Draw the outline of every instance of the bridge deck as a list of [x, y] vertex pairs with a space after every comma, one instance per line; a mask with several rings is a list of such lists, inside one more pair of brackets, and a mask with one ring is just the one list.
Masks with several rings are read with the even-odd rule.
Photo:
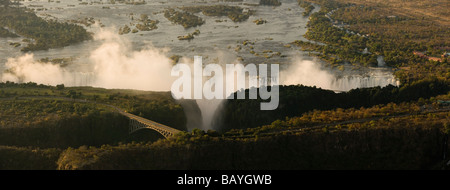
[[152, 121], [148, 119], [137, 116], [126, 112], [119, 108], [118, 107], [107, 104], [103, 104], [117, 110], [119, 113], [127, 117], [132, 120], [134, 120], [146, 126], [147, 127], [139, 127], [129, 132], [132, 133], [140, 129], [147, 128], [152, 129], [160, 133], [165, 137], [171, 136], [180, 132], [182, 132], [181, 131], [171, 127]]
[[170, 127], [153, 121], [128, 113], [124, 112], [121, 112], [121, 114], [131, 119], [133, 119], [145, 125], [149, 128], [154, 128], [161, 129], [159, 130], [165, 131], [173, 135], [181, 131]]

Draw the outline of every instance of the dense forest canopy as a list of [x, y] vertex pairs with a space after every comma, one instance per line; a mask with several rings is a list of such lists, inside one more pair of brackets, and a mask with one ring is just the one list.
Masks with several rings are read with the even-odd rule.
[[[64, 85], [51, 86], [33, 83], [34, 82], [24, 83], [19, 83], [8, 82], [4, 83], [0, 83], [0, 98], [9, 99], [32, 97], [39, 97], [57, 100], [61, 97], [80, 100], [86, 100], [113, 105], [123, 109], [128, 112], [172, 127], [181, 130], [186, 130], [186, 119], [181, 105], [172, 98], [170, 92], [149, 92], [133, 90], [111, 90], [99, 88], [87, 87], [64, 87]], [[74, 109], [66, 109], [66, 112], [74, 114]], [[83, 109], [82, 115], [88, 113], [90, 109]], [[46, 113], [42, 111], [30, 110], [30, 112]], [[35, 109], [42, 109], [49, 106], [39, 106]], [[12, 118], [13, 121], [19, 118], [13, 118]], [[95, 108], [99, 106], [91, 105]], [[14, 117], [19, 117], [20, 115]]]
[[299, 116], [309, 111], [316, 110], [326, 110], [340, 108], [352, 108], [369, 107], [381, 104], [385, 104], [393, 102], [397, 103], [417, 100], [420, 98], [429, 98], [436, 95], [445, 94], [450, 90], [450, 87], [447, 82], [434, 79], [435, 80], [426, 80], [396, 87], [391, 85], [382, 88], [378, 87], [357, 89], [352, 90], [348, 92], [336, 93], [332, 91], [299, 85], [295, 86], [280, 86], [280, 101], [278, 109], [271, 111], [260, 111], [259, 107], [261, 100], [252, 100], [248, 99], [242, 100], [227, 100], [227, 103], [223, 105], [224, 113], [222, 116], [217, 116], [223, 123], [221, 130], [226, 131], [233, 129], [241, 129], [256, 127], [270, 123], [275, 120], [287, 117]]

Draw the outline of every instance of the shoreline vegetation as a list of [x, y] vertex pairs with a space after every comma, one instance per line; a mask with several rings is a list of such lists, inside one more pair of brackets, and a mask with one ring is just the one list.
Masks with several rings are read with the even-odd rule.
[[311, 12], [316, 8], [312, 5], [313, 4], [304, 0], [297, 0], [300, 7], [304, 8], [305, 10], [302, 14], [303, 16], [307, 16], [311, 14]]
[[74, 24], [62, 23], [52, 20], [47, 21], [39, 17], [34, 13], [25, 8], [7, 7], [0, 7], [0, 32], [1, 34], [13, 37], [11, 32], [6, 32], [4, 28], [6, 27], [10, 30], [14, 31], [14, 33], [33, 40], [20, 50], [25, 52], [29, 51], [47, 50], [51, 48], [58, 48], [67, 46], [92, 39], [92, 34], [88, 32], [81, 26]]
[[194, 36], [196, 36], [200, 35], [200, 32], [197, 28], [195, 31], [184, 36], [178, 36], [178, 39], [181, 40], [190, 40], [194, 39]]
[[260, 0], [259, 5], [275, 6], [280, 6], [282, 3], [278, 0]]
[[193, 14], [188, 12], [184, 12], [178, 11], [174, 9], [170, 8], [171, 9], [166, 9], [164, 12], [164, 16], [170, 21], [175, 24], [177, 24], [182, 25], [185, 29], [189, 28], [203, 25], [205, 22], [203, 19]]
[[18, 35], [14, 33], [9, 31], [9, 30], [2, 27], [0, 27], [0, 37], [6, 38], [11, 37], [9, 38], [14, 38], [19, 37]]
[[206, 5], [202, 6], [179, 7], [179, 9], [193, 14], [202, 12], [201, 13], [206, 16], [226, 16], [234, 22], [239, 22], [246, 21], [249, 17], [250, 16], [254, 14], [254, 10], [245, 9], [238, 6], [220, 5]]
[[182, 26], [186, 29], [203, 25], [206, 21], [200, 17], [195, 15], [201, 12], [204, 16], [214, 16], [218, 17], [222, 16], [226, 16], [234, 22], [241, 22], [246, 21], [249, 17], [254, 14], [254, 10], [245, 9], [238, 6], [220, 5], [205, 5], [203, 6], [189, 6], [185, 7], [185, 6], [176, 8], [180, 10], [178, 10], [171, 8], [164, 10], [164, 16], [170, 21], [175, 24], [178, 24]]
[[159, 20], [151, 20], [147, 14], [141, 14], [138, 20], [139, 23], [130, 25], [136, 27], [132, 29], [129, 27], [131, 26], [125, 25], [124, 26], [119, 28], [119, 30], [118, 34], [121, 35], [132, 33], [137, 33], [140, 31], [150, 31], [158, 29], [157, 23], [158, 24], [159, 24]]
[[310, 41], [304, 41], [298, 40], [291, 43], [316, 56], [334, 66], [345, 64], [368, 66], [377, 66], [379, 56], [381, 55], [386, 65], [395, 69], [395, 74], [401, 83], [407, 83], [428, 78], [437, 78], [448, 82], [450, 78], [448, 70], [450, 61], [447, 52], [450, 48], [448, 31], [448, 27], [439, 23], [432, 18], [422, 17], [416, 17], [412, 15], [396, 14], [390, 7], [380, 3], [367, 4], [363, 2], [358, 4], [354, 1], [348, 0], [298, 0], [304, 2], [314, 3], [321, 6], [321, 10], [309, 16], [310, 20], [307, 25], [308, 30], [304, 37]]

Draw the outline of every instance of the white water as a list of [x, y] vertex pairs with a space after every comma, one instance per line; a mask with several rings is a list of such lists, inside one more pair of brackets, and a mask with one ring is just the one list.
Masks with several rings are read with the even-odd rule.
[[[108, 88], [118, 88], [160, 91], [168, 91], [174, 78], [170, 76], [171, 62], [169, 57], [174, 54], [184, 56], [186, 61], [196, 55], [203, 56], [205, 64], [213, 63], [218, 59], [221, 64], [234, 63], [239, 57], [243, 57], [242, 63], [280, 63], [282, 70], [280, 74], [280, 84], [284, 85], [295, 84], [301, 84], [339, 91], [345, 91], [355, 88], [381, 86], [398, 83], [388, 68], [384, 68], [384, 61], [379, 57], [379, 68], [371, 68], [355, 71], [347, 68], [343, 71], [323, 67], [320, 61], [311, 61], [293, 58], [298, 57], [312, 59], [294, 47], [289, 48], [283, 45], [299, 39], [305, 39], [301, 36], [306, 32], [305, 26], [308, 20], [301, 15], [303, 9], [299, 7], [296, 0], [283, 2], [282, 6], [273, 8], [268, 6], [241, 6], [256, 10], [256, 15], [252, 16], [246, 21], [236, 24], [226, 17], [208, 17], [201, 14], [196, 14], [206, 20], [206, 24], [196, 28], [185, 29], [181, 26], [170, 23], [159, 11], [169, 7], [179, 6], [180, 1], [164, 1], [164, 3], [149, 1], [147, 5], [136, 6], [115, 4], [81, 6], [78, 0], [65, 0], [60, 3], [50, 3], [46, 1], [25, 1], [24, 5], [41, 5], [48, 10], [38, 12], [38, 16], [49, 15], [54, 19], [61, 21], [91, 17], [107, 26], [103, 29], [96, 25], [86, 28], [90, 31], [95, 33], [95, 39], [63, 48], [34, 52], [30, 54], [20, 53], [20, 48], [15, 48], [9, 45], [10, 42], [16, 42], [22, 43], [22, 38], [0, 38], [0, 70], [8, 70], [13, 72], [0, 74], [0, 81], [26, 82], [31, 81], [44, 84], [64, 84], [68, 86], [94, 86]], [[135, 22], [130, 17], [139, 18], [139, 14], [148, 14], [150, 19], [159, 20], [158, 29], [146, 32], [140, 32], [136, 34], [117, 35], [118, 28], [126, 24], [130, 25]], [[202, 126], [197, 128], [208, 129], [214, 129], [213, 117], [223, 100], [196, 100], [202, 114]], [[36, 61], [45, 57], [54, 58], [76, 57], [75, 61], [67, 67]], [[250, 50], [261, 53], [266, 50], [281, 53], [287, 57], [279, 57], [275, 56], [269, 59], [251, 54]], [[192, 41], [179, 41], [177, 37], [194, 31], [198, 28], [202, 33]], [[266, 19], [268, 23], [261, 25], [255, 25], [252, 21], [260, 18]], [[243, 40], [249, 40], [254, 43], [251, 48], [242, 44]], [[186, 0], [182, 4], [199, 5], [196, 1]], [[236, 45], [242, 46], [242, 50], [235, 52]], [[259, 3], [255, 0], [245, 2], [252, 3]], [[101, 9], [107, 5], [112, 9]], [[216, 20], [227, 20], [227, 22], [216, 22]], [[226, 3], [228, 4], [239, 5], [239, 3]]]

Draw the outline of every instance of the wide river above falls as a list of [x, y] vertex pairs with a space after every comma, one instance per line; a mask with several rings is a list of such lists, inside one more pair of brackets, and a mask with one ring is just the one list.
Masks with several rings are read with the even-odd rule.
[[[307, 17], [302, 16], [304, 9], [298, 6], [297, 0], [283, 0], [281, 6], [276, 7], [268, 6], [256, 6], [260, 0], [246, 0], [242, 2], [230, 2], [187, 0], [180, 1], [167, 0], [153, 1], [147, 0], [145, 5], [129, 5], [121, 3], [110, 4], [109, 1], [64, 0], [58, 1], [40, 0], [24, 1], [22, 6], [35, 9], [37, 15], [43, 18], [66, 22], [91, 18], [96, 23], [89, 26], [85, 26], [87, 30], [95, 34], [94, 40], [84, 42], [66, 47], [44, 51], [36, 51], [28, 55], [20, 51], [20, 47], [14, 47], [8, 44], [16, 42], [26, 45], [22, 38], [0, 38], [0, 70], [10, 69], [22, 72], [13, 77], [0, 77], [1, 81], [12, 80], [19, 82], [32, 81], [52, 85], [61, 83], [74, 86], [98, 86], [108, 88], [134, 88], [144, 90], [169, 90], [164, 87], [153, 88], [150, 86], [142, 87], [130, 85], [116, 85], [106, 82], [110, 77], [103, 70], [100, 74], [95, 71], [109, 63], [98, 63], [100, 57], [112, 58], [111, 64], [121, 64], [119, 68], [134, 64], [132, 71], [140, 66], [137, 62], [143, 59], [156, 61], [165, 59], [153, 57], [158, 56], [168, 57], [176, 55], [190, 59], [198, 55], [202, 56], [204, 64], [213, 63], [226, 64], [239, 62], [244, 64], [255, 63], [280, 64], [281, 74], [286, 74], [286, 84], [297, 84], [314, 85], [324, 88], [343, 91], [359, 87], [384, 86], [390, 84], [398, 85], [390, 69], [385, 67], [371, 68], [360, 68], [355, 70], [352, 66], [346, 66], [344, 71], [334, 68], [325, 67], [321, 61], [309, 56], [307, 52], [300, 51], [298, 47], [287, 45], [296, 40], [306, 40], [303, 36], [306, 32]], [[163, 11], [168, 8], [174, 8], [182, 6], [212, 5], [215, 4], [236, 5], [256, 12], [246, 21], [236, 23], [227, 17], [218, 17], [206, 16], [201, 13], [194, 14], [205, 20], [205, 24], [198, 27], [186, 29], [180, 25], [174, 24], [164, 17]], [[147, 14], [150, 19], [159, 21], [156, 30], [118, 35], [119, 28], [127, 25], [134, 29], [139, 20], [141, 14]], [[59, 58], [72, 58], [71, 63], [63, 68], [41, 68], [36, 66], [38, 60], [44, 58], [54, 59]], [[40, 70], [45, 71], [51, 71], [45, 79], [30, 76], [29, 70]], [[183, 36], [195, 31], [197, 28], [201, 33], [192, 40], [178, 40], [178, 36]], [[257, 25], [253, 21], [260, 18], [267, 20], [265, 24]], [[139, 74], [122, 75], [113, 73], [117, 77], [128, 77], [139, 76]], [[147, 57], [141, 54], [151, 54], [155, 51], [159, 52]], [[291, 71], [304, 71], [310, 69], [302, 75], [301, 72], [294, 73]], [[111, 49], [106, 48], [109, 43], [109, 47], [119, 46]], [[149, 67], [151, 71], [159, 67]], [[315, 12], [321, 8], [316, 6]], [[22, 62], [34, 62], [30, 64]], [[162, 67], [161, 72], [166, 71]], [[248, 42], [245, 46], [244, 41]], [[320, 80], [329, 80], [325, 82]]]

